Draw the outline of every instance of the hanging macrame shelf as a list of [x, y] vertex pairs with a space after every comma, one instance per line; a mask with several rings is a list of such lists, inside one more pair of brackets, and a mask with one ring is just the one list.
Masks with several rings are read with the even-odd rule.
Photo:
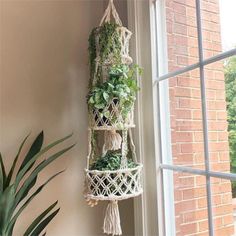
[[[97, 205], [98, 201], [102, 201], [106, 200], [110, 202], [107, 207], [104, 221], [103, 230], [105, 234], [122, 235], [118, 206], [118, 201], [139, 196], [142, 192], [141, 174], [142, 172], [142, 164], [138, 163], [136, 156], [135, 147], [133, 140], [131, 128], [135, 127], [133, 114], [134, 110], [133, 105], [130, 111], [125, 117], [121, 112], [122, 108], [117, 98], [114, 98], [108, 102], [104, 108], [100, 109], [94, 108], [89, 110], [89, 117], [88, 142], [89, 144], [87, 160], [87, 165], [85, 169], [85, 188], [84, 195], [89, 205], [93, 206]], [[132, 64], [133, 60], [129, 55], [129, 41], [132, 34], [127, 28], [123, 27], [113, 2], [113, 0], [109, 0], [108, 6], [97, 30], [105, 24], [111, 22], [112, 17], [117, 26], [116, 30], [119, 36], [119, 40], [121, 47], [119, 56], [121, 64], [128, 65]], [[102, 154], [104, 155], [109, 151], [120, 150], [121, 154], [121, 162], [119, 170], [98, 170], [90, 169], [90, 162], [96, 160], [94, 152], [94, 138], [93, 136], [95, 132], [103, 133], [103, 139]], [[110, 53], [103, 61], [100, 56], [99, 57], [101, 48], [100, 43], [100, 36], [98, 32], [95, 37], [96, 47], [96, 58], [94, 59], [95, 67], [95, 72], [92, 78], [92, 86], [96, 86], [98, 84], [98, 80], [96, 76], [99, 69], [102, 70], [102, 81], [104, 82], [108, 79], [107, 72], [109, 68], [116, 63], [113, 53], [113, 48]], [[136, 167], [128, 168], [128, 161], [127, 157], [129, 150], [133, 161]], [[104, 114], [109, 111], [109, 117], [100, 116], [100, 113]], [[113, 41], [112, 45], [117, 42]]]

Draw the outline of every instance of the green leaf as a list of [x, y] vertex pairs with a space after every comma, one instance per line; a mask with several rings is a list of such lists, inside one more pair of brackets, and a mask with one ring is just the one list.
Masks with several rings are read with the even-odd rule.
[[75, 144], [72, 145], [62, 150], [51, 156], [47, 159], [42, 162], [34, 169], [30, 175], [25, 181], [20, 189], [16, 195], [16, 204], [18, 204], [25, 190], [29, 185], [32, 181], [40, 172], [41, 171], [52, 162], [58, 158], [62, 156], [62, 154], [63, 154], [75, 146]]
[[0, 235], [4, 235], [6, 232], [6, 226], [10, 219], [12, 215], [12, 209], [14, 204], [15, 190], [15, 186], [13, 185], [9, 186], [8, 186], [3, 193], [0, 198]]
[[19, 202], [20, 202], [26, 197], [29, 192], [33, 187], [36, 183], [37, 181], [37, 176], [33, 179], [32, 179], [30, 183], [23, 189], [21, 188], [22, 189], [22, 193], [19, 199], [16, 200]]
[[56, 205], [59, 202], [57, 201], [51, 205], [36, 218], [27, 229], [24, 234], [24, 236], [28, 236], [42, 220]]
[[109, 94], [108, 93], [104, 91], [103, 93], [103, 97], [106, 102], [110, 101], [109, 100]]
[[101, 103], [93, 105], [96, 107], [94, 108], [101, 109], [105, 108], [105, 105], [103, 104], [99, 104]]
[[6, 173], [4, 164], [2, 159], [2, 155], [0, 152], [0, 179], [1, 177], [0, 182], [1, 186], [0, 187], [0, 196], [2, 192], [3, 192], [6, 187], [5, 188], [6, 177]]
[[24, 168], [20, 170], [16, 177], [15, 184], [16, 188], [18, 187], [20, 182], [30, 166], [41, 156], [46, 152], [52, 148], [53, 147], [61, 143], [71, 137], [74, 134], [71, 134], [67, 136], [54, 142], [50, 144], [46, 147], [44, 148], [28, 161], [28, 162], [24, 167]]
[[59, 208], [52, 213], [44, 220], [40, 223], [32, 233], [30, 236], [35, 236], [40, 234], [50, 222], [57, 214], [59, 212], [60, 208]]
[[17, 154], [14, 160], [8, 175], [6, 181], [6, 186], [9, 186], [10, 182], [11, 182], [12, 176], [13, 175], [16, 164], [22, 149], [26, 141], [29, 136], [28, 134], [24, 139], [20, 146]]
[[90, 104], [94, 104], [95, 100], [94, 102], [94, 99], [92, 95], [89, 99], [88, 103]]
[[110, 116], [110, 111], [106, 110], [108, 111], [106, 111], [102, 114], [107, 118], [111, 117]]
[[[27, 163], [29, 163], [30, 160], [41, 150], [44, 138], [44, 135], [43, 130], [36, 138], [31, 146], [20, 167], [18, 173], [25, 167]], [[34, 164], [36, 160], [32, 162], [29, 166], [25, 172], [25, 175], [33, 165]]]
[[[64, 171], [65, 170], [61, 171], [52, 176], [44, 183], [39, 187], [37, 189], [26, 201], [20, 208], [14, 216], [10, 222], [7, 228], [7, 231], [10, 232], [11, 232], [15, 224], [17, 219], [22, 212], [28, 205], [42, 190], [50, 181], [60, 174], [64, 172]], [[14, 205], [16, 208], [17, 202], [17, 198], [18, 198], [16, 195], [16, 200], [15, 200]], [[25, 187], [23, 185], [23, 187], [21, 189]]]

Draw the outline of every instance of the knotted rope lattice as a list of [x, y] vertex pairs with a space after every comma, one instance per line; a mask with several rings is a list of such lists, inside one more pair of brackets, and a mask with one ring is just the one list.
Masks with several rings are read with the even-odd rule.
[[[123, 114], [118, 98], [114, 98], [106, 104], [105, 108], [101, 109], [92, 108], [89, 112], [89, 125], [87, 166], [85, 170], [85, 188], [84, 195], [88, 204], [93, 207], [101, 200], [106, 200], [110, 201], [106, 209], [103, 230], [105, 234], [122, 235], [118, 205], [118, 201], [138, 196], [142, 193], [141, 175], [142, 169], [142, 164], [138, 163], [135, 150], [135, 146], [133, 140], [131, 128], [135, 127], [133, 120], [133, 106], [129, 114]], [[102, 147], [102, 156], [106, 155], [107, 151], [114, 150], [121, 150], [121, 158], [120, 169], [116, 170], [107, 170], [103, 171], [90, 169], [90, 160], [95, 159], [96, 153], [94, 139], [95, 132], [103, 131], [104, 135], [104, 143]], [[121, 47], [120, 54], [120, 63], [128, 65], [132, 64], [132, 59], [129, 55], [129, 41], [132, 34], [128, 29], [122, 26], [122, 23], [116, 10], [113, 0], [109, 0], [108, 6], [105, 11], [100, 23], [101, 28], [103, 24], [111, 22], [112, 18], [118, 26], [116, 29], [118, 33]], [[102, 70], [102, 81], [107, 80], [107, 69], [116, 62], [112, 49], [110, 49], [110, 54], [103, 60], [101, 60], [100, 56], [99, 34], [96, 34], [96, 46], [95, 71], [93, 78], [92, 85], [96, 86], [98, 82], [98, 70]], [[131, 156], [136, 167], [128, 168], [128, 163], [127, 156], [129, 153], [129, 147]], [[109, 113], [109, 117], [105, 117], [103, 114]]]

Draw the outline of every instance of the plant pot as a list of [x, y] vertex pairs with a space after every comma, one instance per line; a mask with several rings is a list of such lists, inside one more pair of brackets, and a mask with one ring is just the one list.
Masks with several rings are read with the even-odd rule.
[[[124, 116], [122, 112], [122, 108], [119, 103], [119, 99], [117, 98], [113, 98], [107, 105], [104, 109], [101, 109], [93, 108], [90, 110], [89, 119], [89, 124], [91, 129], [98, 130], [110, 130], [115, 129], [117, 130], [126, 129], [130, 128], [135, 127], [133, 120], [133, 108], [132, 106], [131, 110], [127, 116]], [[105, 117], [105, 116], [100, 114], [105, 114], [107, 113], [111, 115], [109, 117]]]
[[121, 169], [113, 171], [102, 171], [85, 169], [85, 179], [87, 188], [86, 192], [86, 196], [90, 199], [99, 200], [122, 200], [137, 196], [141, 194], [143, 190], [142, 191], [141, 178], [142, 164], [138, 164], [136, 168]]

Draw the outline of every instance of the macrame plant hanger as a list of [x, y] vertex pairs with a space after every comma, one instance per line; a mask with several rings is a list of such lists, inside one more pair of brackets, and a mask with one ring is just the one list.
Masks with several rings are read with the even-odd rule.
[[[133, 140], [131, 128], [135, 127], [133, 121], [133, 108], [125, 120], [120, 111], [119, 103], [114, 99], [109, 102], [103, 112], [107, 111], [111, 112], [110, 119], [99, 119], [99, 110], [89, 111], [88, 148], [87, 165], [85, 171], [85, 188], [84, 195], [88, 204], [93, 207], [100, 201], [104, 200], [109, 201], [107, 208], [106, 207], [103, 229], [104, 233], [114, 235], [121, 235], [122, 231], [120, 222], [120, 218], [118, 206], [118, 201], [138, 196], [142, 193], [141, 176], [142, 164], [138, 163], [136, 158], [135, 147]], [[107, 151], [121, 150], [121, 164], [119, 170], [111, 171], [90, 170], [90, 162], [95, 159], [95, 149], [97, 144], [97, 140], [94, 140], [94, 133], [100, 131], [104, 131], [104, 143], [102, 147], [102, 155], [106, 155]], [[100, 23], [99, 27], [102, 27], [106, 23], [110, 23], [112, 18], [118, 26], [117, 29], [121, 45], [121, 63], [128, 65], [132, 64], [132, 59], [129, 55], [129, 41], [132, 34], [128, 29], [122, 26], [122, 23], [116, 10], [113, 0], [109, 0], [108, 6], [105, 11]], [[99, 67], [110, 67], [113, 63], [112, 55], [106, 60], [102, 62], [99, 56], [99, 39], [96, 40], [96, 45], [95, 74], [92, 83], [95, 87], [97, 83], [96, 73]], [[127, 154], [128, 154], [129, 149], [133, 160], [137, 166], [133, 168], [128, 168]], [[107, 79], [105, 75], [103, 81]]]

